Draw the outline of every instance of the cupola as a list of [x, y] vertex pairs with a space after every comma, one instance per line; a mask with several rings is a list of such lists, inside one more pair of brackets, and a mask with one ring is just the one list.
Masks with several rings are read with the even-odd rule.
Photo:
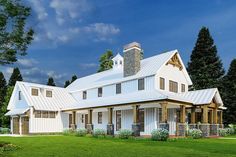
[[122, 56], [118, 53], [112, 60], [113, 60], [113, 69], [123, 68], [123, 61], [124, 61]]

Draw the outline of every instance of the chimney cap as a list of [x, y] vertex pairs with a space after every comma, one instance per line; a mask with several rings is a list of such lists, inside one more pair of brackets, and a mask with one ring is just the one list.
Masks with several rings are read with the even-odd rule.
[[124, 51], [127, 51], [129, 49], [136, 48], [141, 49], [141, 44], [137, 42], [134, 42], [130, 43], [124, 46]]

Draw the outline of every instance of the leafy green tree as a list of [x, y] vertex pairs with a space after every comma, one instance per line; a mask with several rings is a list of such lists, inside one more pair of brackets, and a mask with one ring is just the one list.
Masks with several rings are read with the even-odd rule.
[[15, 68], [14, 67], [13, 72], [9, 80], [8, 86], [15, 86], [16, 81], [23, 81], [22, 75], [21, 74], [19, 68]]
[[47, 85], [52, 86], [56, 86], [56, 85], [53, 78], [51, 77], [49, 77], [48, 80]]
[[66, 82], [65, 80], [64, 88], [65, 88], [70, 85], [70, 81], [68, 79]]
[[33, 38], [34, 31], [30, 28], [26, 28], [26, 21], [27, 19], [30, 15], [31, 10], [30, 8], [25, 6], [20, 3], [20, 0], [0, 0], [0, 53], [0, 65], [7, 64], [9, 64], [17, 61], [17, 57], [26, 55], [26, 51]]
[[223, 116], [224, 114], [224, 123], [228, 124], [232, 123], [236, 124], [236, 59], [233, 59], [230, 65], [229, 69], [227, 73], [224, 77], [222, 83], [222, 93], [221, 93], [224, 104], [227, 108], [227, 110], [225, 110]]
[[192, 52], [190, 60], [188, 63], [188, 71], [193, 82], [193, 88], [196, 89], [211, 88], [220, 86], [220, 82], [224, 74], [224, 71], [222, 63], [218, 55], [217, 54], [217, 49], [213, 39], [211, 35], [210, 34], [209, 29], [205, 27], [202, 27], [198, 35], [198, 39], [197, 40], [194, 48]]
[[[2, 72], [0, 72], [0, 113], [1, 111], [1, 109], [3, 105], [7, 90], [7, 84], [4, 76]], [[1, 114], [0, 115], [0, 127], [2, 123], [1, 120]]]
[[99, 61], [100, 65], [98, 71], [99, 72], [100, 72], [111, 69], [113, 66], [113, 62], [112, 60], [113, 56], [113, 52], [111, 50], [107, 50], [103, 55], [102, 54]]
[[10, 118], [9, 116], [5, 116], [5, 115], [7, 112], [7, 107], [11, 97], [14, 87], [12, 86], [8, 86], [6, 94], [3, 105], [2, 106], [0, 110], [1, 110], [0, 113], [0, 119], [2, 127], [4, 127], [9, 128], [10, 126]]
[[75, 75], [73, 75], [70, 83], [74, 82], [77, 78], [77, 76]]

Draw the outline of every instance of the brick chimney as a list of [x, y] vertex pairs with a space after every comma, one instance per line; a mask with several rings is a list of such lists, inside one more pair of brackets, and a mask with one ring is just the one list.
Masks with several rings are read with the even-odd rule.
[[140, 70], [141, 51], [141, 46], [140, 44], [136, 42], [132, 42], [132, 43], [125, 45], [124, 48], [123, 53], [124, 51], [124, 77], [126, 77], [134, 75]]

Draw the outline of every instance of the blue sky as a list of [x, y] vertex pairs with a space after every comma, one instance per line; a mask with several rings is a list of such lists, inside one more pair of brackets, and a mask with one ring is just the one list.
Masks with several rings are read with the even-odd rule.
[[48, 76], [52, 76], [58, 85], [63, 85], [64, 81], [71, 78], [74, 73], [80, 77], [96, 72], [98, 65], [99, 56], [108, 49], [113, 50], [114, 54], [120, 52], [122, 55], [122, 47], [126, 44], [133, 41], [140, 42], [144, 51], [144, 57], [149, 57], [168, 50], [178, 49], [186, 65], [196, 40], [198, 32], [202, 26], [209, 27], [218, 49], [218, 53], [222, 60], [225, 68], [227, 70], [232, 59], [236, 57], [236, 0], [207, 0], [187, 0], [189, 1], [181, 0], [177, 1], [171, 0], [155, 0], [151, 1], [139, 0], [117, 0], [113, 1], [107, 0], [96, 0], [92, 1], [80, 0], [52, 0], [48, 1], [44, 0], [23, 0], [25, 4], [31, 6], [32, 10], [32, 15], [28, 20], [28, 25], [34, 28], [36, 33], [34, 42], [29, 48], [27, 56], [19, 59], [17, 64], [5, 66], [0, 68], [8, 79], [12, 71], [12, 67], [19, 66], [25, 81], [41, 83], [46, 83]]

